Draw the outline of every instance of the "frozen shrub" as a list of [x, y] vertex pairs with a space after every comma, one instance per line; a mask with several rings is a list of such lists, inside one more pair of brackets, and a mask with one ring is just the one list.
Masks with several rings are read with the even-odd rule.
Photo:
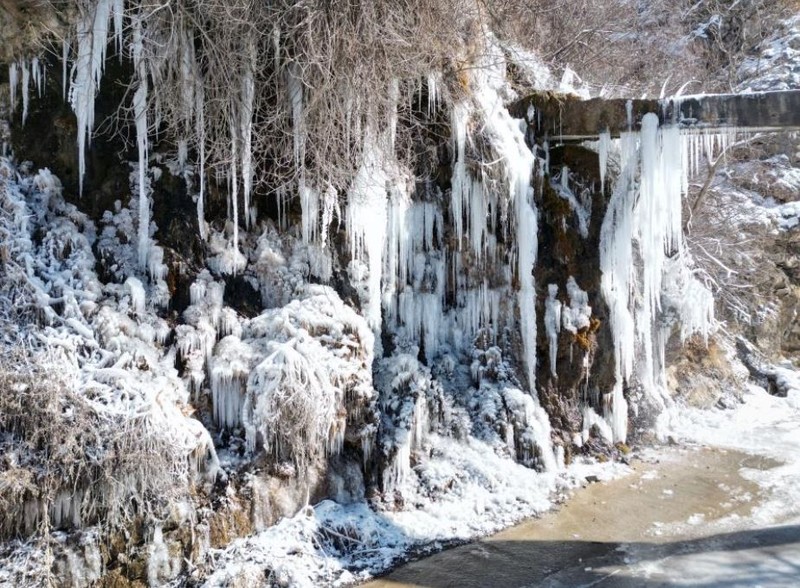
[[[308, 463], [321, 456], [338, 453], [341, 449], [346, 435], [359, 436], [373, 409], [374, 395], [371, 372], [374, 338], [364, 319], [342, 301], [330, 287], [306, 286], [297, 292], [298, 299], [280, 308], [266, 311], [243, 326], [241, 342], [234, 337], [227, 337], [217, 345], [210, 366], [212, 382], [234, 362], [247, 361], [237, 372], [245, 388], [241, 416], [250, 452], [262, 448], [279, 460], [293, 460], [303, 472]], [[346, 430], [352, 424], [354, 431]]]

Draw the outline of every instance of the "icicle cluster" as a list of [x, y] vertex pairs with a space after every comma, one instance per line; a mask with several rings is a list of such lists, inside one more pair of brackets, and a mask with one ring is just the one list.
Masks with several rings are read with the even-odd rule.
[[[623, 386], [632, 376], [637, 349], [641, 350], [644, 358], [640, 378], [648, 390], [658, 393], [663, 384], [663, 361], [665, 333], [655, 324], [666, 303], [677, 311], [682, 322], [681, 334], [684, 339], [697, 331], [706, 337], [713, 327], [713, 296], [691, 273], [689, 256], [684, 247], [681, 219], [682, 198], [688, 188], [688, 177], [698, 169], [701, 152], [711, 161], [716, 152], [723, 151], [735, 135], [735, 129], [718, 135], [702, 131], [682, 131], [674, 125], [660, 127], [657, 114], [644, 115], [640, 133], [628, 132], [612, 143], [607, 133], [601, 134], [599, 145], [601, 176], [605, 179], [608, 159], [613, 148], [619, 159], [619, 170], [601, 232], [600, 252], [603, 295], [609, 306], [615, 349], [616, 387], [606, 396], [607, 416], [612, 427], [614, 441], [624, 441], [627, 433], [627, 406], [622, 394]], [[641, 269], [637, 271], [636, 256], [641, 259]]]
[[23, 59], [14, 62], [9, 65], [9, 76], [10, 106], [12, 115], [15, 109], [17, 101], [17, 92], [21, 85], [23, 107], [22, 118], [22, 124], [26, 122], [29, 113], [30, 97], [30, 89], [31, 81], [34, 82], [39, 98], [43, 94], [46, 81], [46, 69], [43, 63], [36, 57], [34, 57], [29, 60]]

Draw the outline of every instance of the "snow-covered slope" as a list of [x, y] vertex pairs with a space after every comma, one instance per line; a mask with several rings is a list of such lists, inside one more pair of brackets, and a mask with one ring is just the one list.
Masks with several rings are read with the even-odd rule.
[[783, 21], [769, 38], [760, 44], [756, 51], [756, 55], [746, 59], [739, 68], [738, 74], [740, 79], [739, 92], [800, 89], [800, 14], [793, 18]]

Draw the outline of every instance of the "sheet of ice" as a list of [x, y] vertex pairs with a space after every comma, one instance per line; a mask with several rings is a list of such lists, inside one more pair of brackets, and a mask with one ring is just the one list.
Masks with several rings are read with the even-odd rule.
[[766, 470], [744, 469], [743, 475], [761, 485], [767, 492], [767, 499], [752, 512], [752, 521], [758, 525], [768, 525], [783, 521], [800, 521], [800, 438], [797, 434], [800, 426], [800, 377], [795, 369], [790, 367], [778, 367], [779, 374], [789, 389], [786, 399], [770, 395], [763, 389], [752, 384], [746, 388], [742, 403], [731, 409], [717, 409], [703, 410], [677, 405], [664, 412], [658, 423], [657, 433], [663, 437], [670, 435], [677, 439], [715, 447], [727, 448], [773, 459], [781, 463], [778, 467]]

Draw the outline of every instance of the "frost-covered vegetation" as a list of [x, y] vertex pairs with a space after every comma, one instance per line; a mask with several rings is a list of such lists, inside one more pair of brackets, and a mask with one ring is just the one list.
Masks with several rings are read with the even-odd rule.
[[[552, 494], [579, 482], [591, 456], [623, 456], [651, 410], [674, 406], [667, 368], [669, 341], [707, 342], [719, 325], [713, 314], [745, 299], [728, 295], [739, 283], [699, 231], [708, 186], [692, 185], [742, 140], [734, 132], [683, 132], [648, 113], [617, 140], [603, 132], [596, 144], [576, 147], [598, 165], [567, 161], [570, 149], [530, 135], [535, 108], [516, 119], [507, 106], [530, 90], [609, 95], [680, 88], [686, 80], [657, 81], [642, 60], [632, 64], [612, 57], [638, 48], [689, 54], [687, 72], [702, 73], [706, 51], [732, 51], [735, 25], [716, 18], [712, 2], [694, 3], [681, 18], [666, 15], [659, 3], [639, 12], [627, 0], [530, 6], [516, 2], [339, 3], [76, 0], [40, 8], [57, 20], [14, 49], [3, 104], [17, 139], [52, 113], [37, 103], [62, 95], [72, 112], [69, 149], [77, 152], [75, 182], [65, 189], [44, 161], [26, 162], [3, 141], [0, 184], [0, 581], [32, 586], [48, 580], [80, 586], [121, 577], [160, 585], [179, 577], [212, 586], [262, 581], [296, 585], [351, 581], [385, 569], [409, 550], [486, 533], [548, 508]], [[561, 10], [581, 5], [598, 19], [564, 46], [562, 34], [582, 22]], [[104, 147], [115, 145], [122, 174], [104, 177]], [[604, 90], [588, 75], [606, 45]], [[670, 22], [671, 45], [650, 34]], [[730, 71], [752, 72], [752, 63], [729, 60]], [[106, 104], [117, 83], [126, 88], [120, 103]], [[97, 132], [103, 121], [119, 128], [114, 138]], [[784, 228], [794, 219], [788, 203], [780, 212]], [[111, 121], [95, 120], [97, 112], [111, 110]], [[532, 31], [546, 31], [545, 41], [531, 41]]]

